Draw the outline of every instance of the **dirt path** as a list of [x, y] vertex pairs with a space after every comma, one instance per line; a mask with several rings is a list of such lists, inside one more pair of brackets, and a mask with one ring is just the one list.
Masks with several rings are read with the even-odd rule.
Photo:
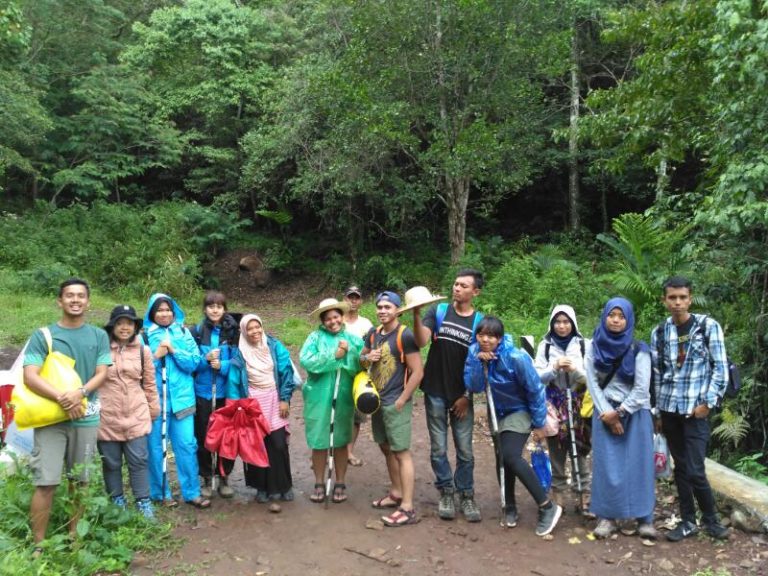
[[534, 536], [535, 505], [522, 487], [518, 486], [517, 498], [521, 519], [517, 529], [504, 529], [499, 526], [498, 489], [493, 472], [493, 451], [482, 421], [475, 428], [475, 445], [477, 496], [485, 518], [477, 525], [459, 519], [448, 523], [436, 517], [437, 492], [432, 485], [428, 441], [422, 401], [418, 400], [414, 415], [414, 458], [416, 465], [416, 506], [422, 520], [418, 525], [394, 529], [382, 527], [377, 522], [380, 514], [369, 506], [370, 501], [386, 493], [386, 473], [382, 457], [370, 437], [370, 426], [364, 425], [357, 451], [366, 463], [361, 467], [348, 469], [349, 500], [342, 504], [331, 504], [328, 509], [308, 501], [313, 481], [302, 429], [300, 392], [293, 403], [291, 449], [296, 501], [284, 504], [282, 514], [271, 514], [253, 499], [253, 490], [244, 486], [240, 466], [233, 475], [236, 497], [231, 502], [216, 498], [211, 511], [200, 512], [187, 508], [175, 513], [180, 523], [175, 533], [186, 541], [177, 555], [154, 559], [135, 567], [135, 574], [208, 574], [218, 576], [252, 576], [257, 574], [310, 576], [359, 574], [374, 575], [439, 574], [445, 576], [471, 574], [516, 574], [589, 576], [625, 574], [657, 574], [690, 575], [707, 567], [728, 569], [732, 575], [768, 574], [768, 542], [765, 537], [736, 533], [727, 545], [703, 538], [676, 544], [660, 541], [653, 547], [645, 547], [637, 537], [620, 536], [610, 541], [591, 541], [586, 537], [595, 524], [584, 521], [571, 510], [563, 518], [549, 541]]

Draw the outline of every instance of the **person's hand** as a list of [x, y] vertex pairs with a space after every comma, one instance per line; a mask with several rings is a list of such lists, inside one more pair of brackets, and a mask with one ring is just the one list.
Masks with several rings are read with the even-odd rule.
[[82, 418], [85, 414], [85, 409], [82, 404], [78, 404], [78, 405], [71, 409], [66, 411], [68, 415], [71, 420], [76, 420]]
[[406, 398], [405, 393], [402, 393], [395, 402], [395, 407], [398, 412], [401, 412], [404, 407], [408, 401], [410, 399]]
[[565, 372], [572, 372], [576, 369], [571, 359], [566, 357], [559, 357], [555, 364], [556, 368]]
[[380, 360], [382, 352], [381, 349], [374, 349], [367, 353], [367, 358], [369, 362], [376, 362]]
[[166, 340], [162, 342], [161, 342], [160, 346], [166, 348], [168, 354], [174, 354], [174, 348], [170, 340]]
[[544, 427], [540, 427], [542, 428], [536, 428], [532, 430], [532, 435], [535, 442], [540, 443], [538, 442], [543, 442], [546, 438], [545, 430]]
[[654, 430], [656, 434], [659, 434], [663, 432], [662, 423], [662, 421], [660, 417], [658, 418], [654, 418]]
[[64, 411], [69, 411], [82, 403], [83, 395], [79, 388], [77, 389], [63, 392], [57, 397], [56, 401], [61, 406]]
[[615, 423], [620, 422], [620, 419], [618, 411], [614, 410], [604, 412], [600, 415], [600, 419], [606, 426], [610, 427], [614, 425]]
[[613, 435], [623, 435], [624, 433], [624, 429], [622, 424], [620, 420], [608, 426]]
[[466, 416], [469, 406], [469, 400], [466, 396], [462, 396], [455, 401], [450, 410], [460, 421]]
[[289, 403], [284, 401], [280, 401], [279, 406], [279, 413], [280, 417], [285, 419], [288, 418], [289, 414], [290, 407]]
[[488, 362], [496, 359], [496, 355], [495, 353], [491, 351], [486, 351], [488, 352], [479, 352], [477, 356], [480, 360], [484, 362]]
[[169, 352], [168, 348], [163, 344], [161, 343], [158, 347], [154, 355], [156, 359], [161, 359], [166, 356]]
[[692, 415], [694, 418], [701, 419], [705, 419], [709, 416], [710, 411], [709, 407], [705, 404], [700, 404], [694, 408]]
[[349, 349], [349, 344], [346, 340], [340, 339], [338, 343], [338, 347], [334, 355], [336, 359], [340, 359], [344, 357]]

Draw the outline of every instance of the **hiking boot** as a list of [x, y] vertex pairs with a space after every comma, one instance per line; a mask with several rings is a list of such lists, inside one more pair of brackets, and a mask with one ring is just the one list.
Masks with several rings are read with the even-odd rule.
[[234, 495], [234, 491], [228, 484], [228, 477], [224, 476], [219, 478], [218, 494], [223, 498], [232, 498]]
[[651, 540], [655, 540], [659, 537], [657, 531], [652, 522], [640, 522], [637, 529], [638, 534], [641, 539]]
[[547, 505], [539, 508], [538, 520], [535, 534], [538, 536], [544, 536], [550, 533], [556, 526], [562, 514], [562, 507], [550, 501]]
[[505, 516], [503, 524], [505, 528], [513, 528], [517, 526], [518, 520], [519, 518], [516, 507], [512, 506], [508, 506], [506, 509]]
[[719, 540], [725, 540], [729, 539], [729, 529], [721, 524], [717, 521], [712, 522], [703, 524], [703, 528], [705, 533], [712, 538]]
[[480, 510], [475, 501], [473, 493], [463, 493], [461, 496], [460, 504], [463, 516], [467, 522], [480, 522], [482, 518]]
[[667, 540], [673, 542], [677, 542], [689, 537], [696, 535], [699, 531], [695, 523], [685, 520], [681, 520], [675, 528], [666, 534]]
[[597, 526], [593, 532], [594, 536], [599, 539], [606, 539], [610, 537], [617, 532], [617, 525], [613, 520], [601, 518], [598, 522]]
[[136, 501], [136, 506], [138, 510], [143, 516], [146, 520], [155, 520], [155, 516], [152, 504], [149, 498], [144, 498]]
[[211, 477], [204, 477], [203, 480], [200, 491], [201, 496], [206, 499], [210, 499], [212, 496], [212, 481]]
[[438, 515], [441, 519], [448, 520], [453, 520], [456, 516], [454, 497], [454, 491], [451, 489], [442, 489], [438, 505]]
[[127, 504], [126, 500], [124, 496], [125, 495], [117, 495], [119, 496], [114, 496], [112, 499], [113, 504], [114, 504], [119, 507], [123, 510], [126, 510]]

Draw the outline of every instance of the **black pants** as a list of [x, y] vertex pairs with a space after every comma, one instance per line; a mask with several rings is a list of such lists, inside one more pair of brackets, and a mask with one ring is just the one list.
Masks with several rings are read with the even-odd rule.
[[701, 509], [703, 522], [707, 524], [718, 521], [715, 499], [705, 473], [705, 460], [710, 434], [709, 420], [690, 417], [674, 413], [662, 412], [662, 428], [668, 442], [670, 453], [674, 461], [674, 476], [679, 498], [681, 516], [683, 520], [695, 523], [695, 500]]
[[271, 495], [279, 495], [288, 492], [292, 487], [292, 477], [291, 473], [287, 431], [285, 427], [272, 431], [265, 439], [265, 445], [269, 461], [269, 468], [262, 468], [244, 463], [244, 472], [246, 485]]
[[547, 501], [547, 495], [530, 465], [522, 456], [523, 449], [530, 435], [508, 431], [503, 431], [500, 435], [501, 450], [503, 457], [505, 476], [505, 488], [507, 508], [515, 508], [515, 490], [516, 478], [520, 479], [537, 504], [541, 505]]
[[[211, 467], [212, 463], [212, 455], [204, 446], [210, 416], [212, 413], [212, 400], [196, 397], [196, 410], [194, 418], [194, 430], [197, 441], [197, 457], [200, 475], [205, 478], [211, 478], [213, 474]], [[226, 477], [230, 474], [234, 466], [234, 461], [222, 458], [220, 461]], [[221, 398], [217, 398], [216, 403], [216, 408], [222, 408], [225, 404], [225, 399]], [[218, 468], [214, 475], [222, 474]]]

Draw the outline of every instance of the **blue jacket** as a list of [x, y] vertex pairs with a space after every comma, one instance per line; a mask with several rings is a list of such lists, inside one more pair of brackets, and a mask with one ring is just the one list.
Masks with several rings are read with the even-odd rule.
[[[170, 413], [175, 414], [195, 407], [195, 397], [193, 381], [193, 373], [200, 361], [200, 355], [196, 342], [190, 333], [183, 325], [185, 315], [176, 302], [171, 297], [157, 292], [150, 297], [144, 320], [144, 330], [146, 341], [153, 355], [162, 341], [170, 340], [175, 352], [164, 357], [167, 377], [167, 386], [164, 394], [163, 388], [165, 384], [162, 379], [162, 361], [157, 359], [153, 360], [155, 366], [158, 392], [162, 411], [166, 409], [163, 399], [167, 395], [167, 408]], [[170, 326], [162, 327], [149, 320], [149, 313], [154, 303], [159, 297], [167, 298], [172, 304], [174, 319]]]
[[[290, 353], [281, 342], [271, 336], [267, 336], [267, 342], [274, 364], [274, 376], [280, 401], [289, 402], [295, 387], [293, 367], [290, 360]], [[227, 399], [239, 399], [248, 397], [248, 379], [244, 361], [238, 349], [233, 347], [233, 355], [228, 376], [226, 394]]]
[[[545, 388], [538, 375], [528, 354], [517, 349], [509, 335], [504, 335], [496, 351], [497, 358], [488, 363], [488, 374], [497, 416], [500, 419], [509, 414], [526, 410], [531, 416], [532, 424], [535, 429], [545, 425], [546, 412]], [[466, 389], [471, 392], [478, 393], [485, 390], [485, 379], [482, 361], [477, 357], [480, 351], [479, 344], [475, 343], [470, 346], [464, 368], [464, 380]]]
[[216, 375], [216, 396], [220, 399], [226, 397], [226, 390], [227, 378], [232, 358], [236, 354], [239, 336], [239, 326], [231, 315], [225, 314], [220, 325], [215, 326], [206, 318], [198, 325], [190, 329], [199, 349], [201, 358], [194, 375], [194, 384], [196, 396], [210, 401], [212, 394], [212, 385], [213, 371], [206, 357], [211, 350], [218, 348], [220, 352], [219, 358], [221, 366]]

